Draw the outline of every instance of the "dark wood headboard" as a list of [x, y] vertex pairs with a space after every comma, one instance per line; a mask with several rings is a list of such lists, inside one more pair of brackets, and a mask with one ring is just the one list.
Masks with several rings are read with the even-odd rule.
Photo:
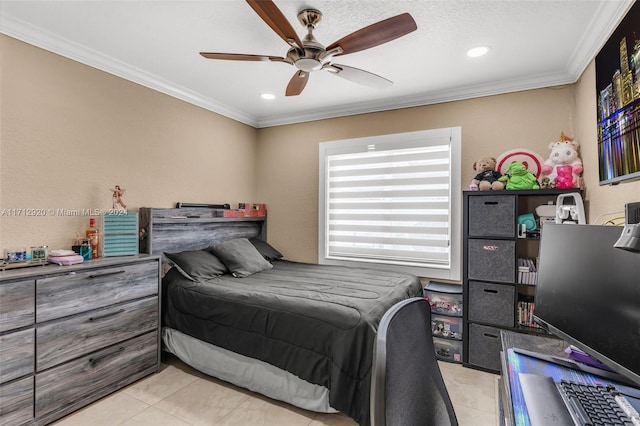
[[179, 252], [187, 250], [199, 250], [221, 242], [237, 238], [258, 238], [266, 240], [266, 217], [221, 217], [222, 210], [198, 207], [188, 208], [139, 208], [140, 228], [144, 228], [144, 233], [140, 243], [140, 253], [157, 254]]

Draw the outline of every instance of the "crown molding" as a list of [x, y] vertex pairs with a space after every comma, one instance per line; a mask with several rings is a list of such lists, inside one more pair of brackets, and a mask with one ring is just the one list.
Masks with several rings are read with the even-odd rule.
[[588, 26], [589, 31], [585, 31], [582, 38], [577, 44], [573, 54], [569, 59], [567, 63], [567, 71], [573, 80], [577, 81], [587, 67], [595, 58], [611, 35], [633, 5], [636, 0], [624, 0], [620, 1], [610, 1], [601, 3], [597, 12]]
[[1, 14], [0, 19], [0, 33], [89, 66], [114, 75], [203, 108], [253, 127], [257, 127], [257, 119], [242, 112], [219, 103], [214, 100], [200, 95], [188, 89], [161, 78], [153, 74], [137, 68], [111, 57], [92, 50], [80, 44], [61, 37], [53, 33], [44, 30], [7, 14]]
[[555, 75], [541, 75], [518, 80], [489, 82], [485, 84], [448, 89], [377, 102], [356, 103], [337, 108], [312, 110], [303, 114], [275, 116], [258, 120], [257, 127], [262, 128], [349, 116], [424, 106], [489, 96], [543, 88], [575, 83], [577, 80], [563, 73]]
[[111, 57], [92, 50], [80, 44], [46, 31], [5, 13], [0, 15], [0, 32], [27, 43], [171, 96], [255, 128], [264, 128], [327, 119], [422, 106], [541, 88], [575, 83], [597, 54], [623, 17], [633, 4], [635, 0], [622, 0], [603, 2], [585, 34], [568, 60], [564, 70], [553, 74], [538, 75], [516, 80], [488, 82], [484, 84], [461, 87], [375, 102], [356, 103], [337, 107], [315, 109], [296, 114], [287, 114], [268, 116], [263, 118], [252, 116], [152, 74]]

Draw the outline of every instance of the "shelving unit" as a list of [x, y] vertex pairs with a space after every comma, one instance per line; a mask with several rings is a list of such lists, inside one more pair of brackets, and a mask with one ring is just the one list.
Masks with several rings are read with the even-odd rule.
[[[546, 334], [543, 330], [536, 327], [529, 322], [529, 316], [521, 312], [524, 307], [530, 315], [535, 299], [535, 274], [531, 267], [536, 268], [540, 237], [518, 237], [518, 216], [527, 213], [532, 213], [537, 206], [554, 202], [560, 194], [579, 192], [578, 188], [541, 190], [465, 191], [463, 195], [463, 292], [465, 303], [463, 312], [464, 328], [464, 348], [463, 363], [467, 366], [493, 372], [500, 372], [500, 330], [509, 330], [524, 333]], [[520, 262], [528, 265], [529, 269], [526, 274], [519, 271], [519, 259], [526, 259]]]

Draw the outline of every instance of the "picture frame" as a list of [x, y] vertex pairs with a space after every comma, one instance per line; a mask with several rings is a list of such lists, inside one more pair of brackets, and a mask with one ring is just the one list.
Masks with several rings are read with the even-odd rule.
[[636, 1], [595, 58], [598, 122], [598, 143], [599, 181], [600, 185], [617, 184], [624, 181], [640, 179], [640, 6]]

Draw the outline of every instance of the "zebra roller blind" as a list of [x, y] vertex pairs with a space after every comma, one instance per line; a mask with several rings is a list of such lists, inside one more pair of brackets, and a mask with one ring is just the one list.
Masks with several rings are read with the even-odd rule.
[[[452, 187], [452, 139], [449, 133], [411, 132], [409, 141], [403, 141], [400, 135], [388, 135], [383, 139], [365, 138], [361, 147], [341, 146], [332, 141], [324, 153], [324, 186], [322, 203], [324, 250], [323, 256], [328, 260], [354, 261], [447, 269], [451, 267]], [[394, 140], [387, 140], [393, 136], [399, 136]]]

